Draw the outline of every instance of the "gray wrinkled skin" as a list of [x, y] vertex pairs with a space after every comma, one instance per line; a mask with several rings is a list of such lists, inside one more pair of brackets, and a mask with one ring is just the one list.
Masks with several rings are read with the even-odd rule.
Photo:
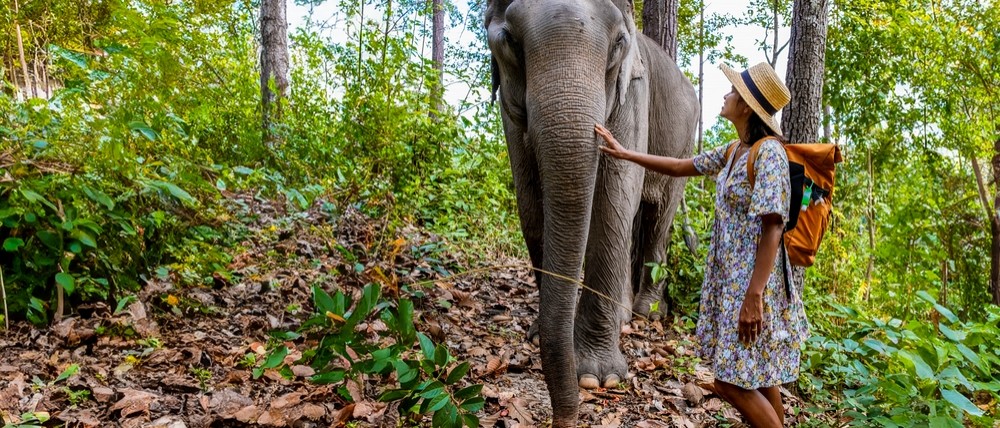
[[627, 365], [619, 347], [620, 326], [630, 318], [629, 307], [639, 314], [648, 315], [651, 303], [661, 298], [663, 284], [652, 284], [645, 262], [664, 260], [672, 219], [683, 194], [684, 180], [644, 172], [640, 166], [600, 155], [594, 124], [599, 122], [611, 130], [625, 148], [675, 157], [691, 156], [698, 118], [698, 105], [693, 87], [674, 62], [654, 42], [637, 32], [628, 5], [617, 5], [610, 0], [490, 0], [484, 19], [493, 60], [494, 90], [498, 92], [515, 187], [522, 230], [533, 266], [573, 279], [583, 275], [585, 284], [617, 301], [611, 301], [584, 290], [577, 307], [577, 284], [551, 275], [536, 275], [540, 289], [540, 312], [537, 323], [544, 374], [553, 407], [554, 426], [576, 426], [578, 406], [578, 383], [581, 377], [594, 377], [604, 384], [626, 379]]

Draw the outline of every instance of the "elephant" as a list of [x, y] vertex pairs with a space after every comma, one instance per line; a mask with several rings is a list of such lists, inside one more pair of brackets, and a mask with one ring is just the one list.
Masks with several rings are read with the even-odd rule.
[[[664, 262], [672, 220], [683, 194], [684, 180], [647, 172], [637, 165], [601, 155], [594, 124], [604, 124], [626, 148], [672, 157], [690, 157], [693, 148], [700, 111], [694, 88], [673, 60], [653, 41], [637, 31], [628, 0], [488, 0], [484, 20], [492, 61], [493, 95], [499, 94], [501, 116], [514, 183], [520, 225], [539, 288], [539, 314], [536, 321], [543, 372], [553, 409], [553, 427], [576, 426], [579, 387], [612, 386], [625, 379], [628, 366], [619, 346], [621, 324], [628, 321], [632, 311], [648, 316], [651, 302], [660, 299], [663, 285], [652, 283], [646, 262]], [[579, 298], [575, 280], [582, 276], [586, 286]]]

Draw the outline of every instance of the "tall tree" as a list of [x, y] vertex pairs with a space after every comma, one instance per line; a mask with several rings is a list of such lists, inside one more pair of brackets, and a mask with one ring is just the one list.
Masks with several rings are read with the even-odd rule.
[[793, 13], [786, 77], [786, 82], [791, 94], [790, 102], [782, 114], [782, 130], [789, 141], [798, 143], [815, 141], [819, 132], [822, 107], [822, 96], [824, 79], [828, 13], [828, 0], [794, 0]]
[[14, 1], [15, 25], [15, 30], [20, 64], [22, 69], [24, 80], [24, 88], [26, 95], [30, 84], [30, 80], [27, 65], [24, 54], [24, 46], [22, 37], [20, 24], [16, 19], [19, 9], [17, 0]]
[[666, 51], [671, 58], [677, 60], [678, 42], [678, 13], [680, 4], [680, 0], [646, 0], [643, 4], [642, 15], [643, 33], [655, 41]]
[[288, 78], [289, 68], [289, 61], [286, 10], [286, 0], [261, 0], [261, 81], [263, 133], [265, 141], [269, 144], [277, 143], [278, 139], [272, 129], [272, 124], [281, 118], [281, 103], [287, 97], [289, 82]]
[[444, 42], [444, 0], [432, 0], [432, 60], [436, 73], [437, 81], [434, 85], [432, 91], [432, 96], [435, 112], [440, 112], [444, 106], [443, 98], [444, 60], [444, 53], [445, 49]]

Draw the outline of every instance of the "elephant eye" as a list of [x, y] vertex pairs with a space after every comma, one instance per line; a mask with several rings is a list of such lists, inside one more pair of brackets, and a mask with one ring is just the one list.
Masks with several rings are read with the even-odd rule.
[[507, 27], [506, 29], [506, 27], [501, 30], [501, 32], [504, 42], [510, 46], [515, 46], [517, 43]]

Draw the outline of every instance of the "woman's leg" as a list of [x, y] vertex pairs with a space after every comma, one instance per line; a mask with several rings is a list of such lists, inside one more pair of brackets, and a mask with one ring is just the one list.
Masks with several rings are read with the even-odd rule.
[[753, 428], [780, 428], [782, 423], [768, 399], [758, 390], [748, 390], [719, 380], [715, 380], [715, 389], [720, 395], [725, 400], [736, 408]]
[[784, 410], [779, 386], [774, 386], [757, 389], [763, 394], [774, 410], [778, 417], [780, 423], [784, 427]]

